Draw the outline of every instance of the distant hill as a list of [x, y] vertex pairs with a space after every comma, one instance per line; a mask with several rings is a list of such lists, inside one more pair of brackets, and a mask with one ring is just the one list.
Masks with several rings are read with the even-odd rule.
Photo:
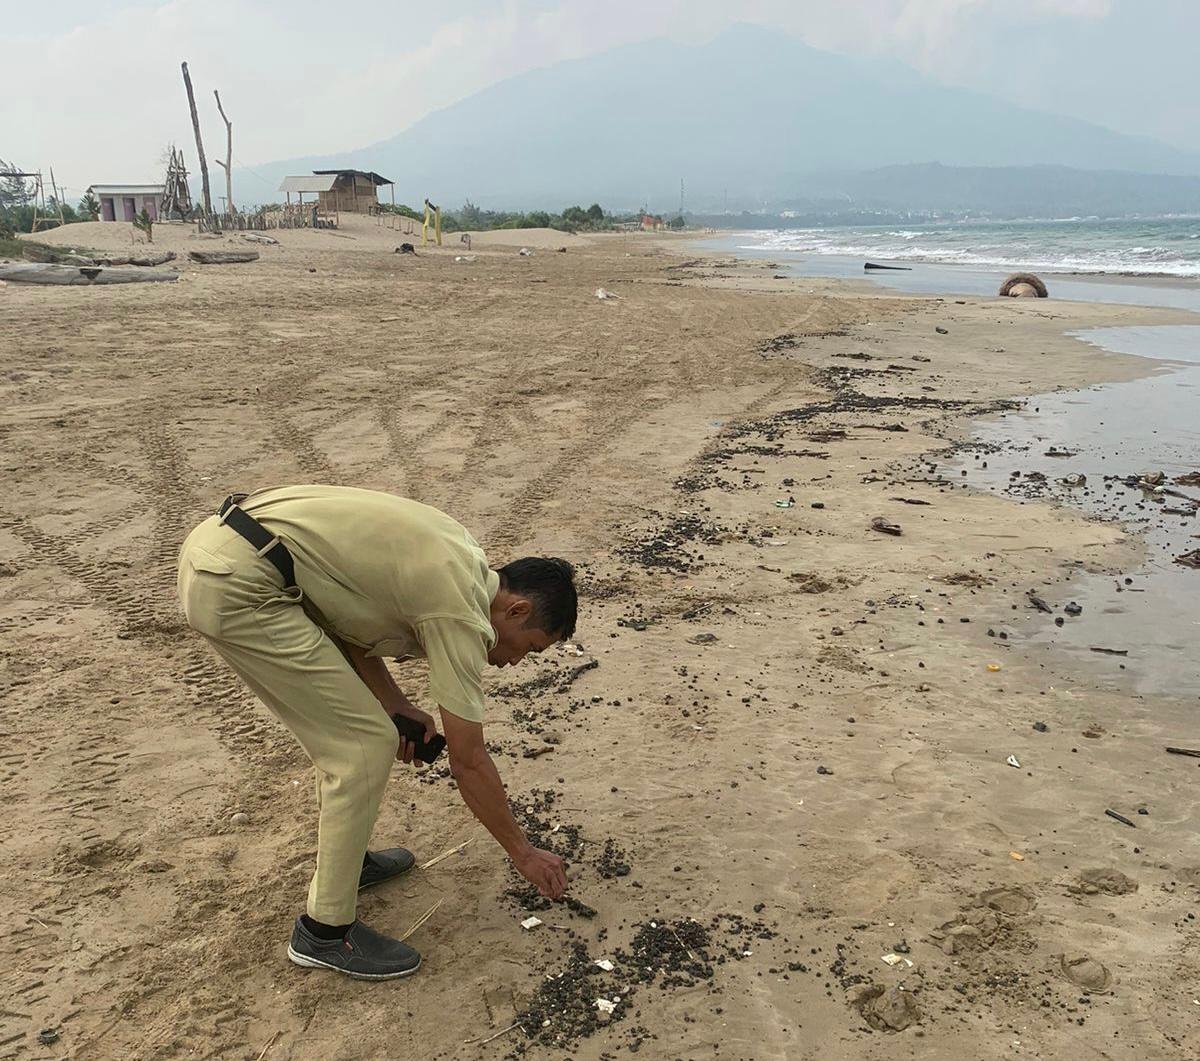
[[[942, 86], [890, 60], [852, 58], [823, 52], [776, 32], [743, 24], [698, 47], [658, 39], [525, 73], [498, 83], [415, 123], [395, 137], [342, 155], [295, 159], [253, 167], [273, 187], [284, 174], [343, 165], [376, 170], [397, 180], [396, 199], [418, 204], [425, 196], [453, 207], [468, 198], [483, 206], [531, 208], [597, 201], [615, 209], [647, 204], [660, 211], [678, 207], [680, 177], [686, 182], [687, 205], [693, 209], [734, 208], [792, 199], [815, 173], [843, 173], [930, 162], [956, 167], [1016, 167], [1050, 165], [1086, 170], [1199, 175], [1200, 156], [1147, 138], [1119, 134], [1090, 123], [1036, 111], [967, 90]], [[261, 180], [240, 174], [236, 195], [254, 200], [278, 198]]]

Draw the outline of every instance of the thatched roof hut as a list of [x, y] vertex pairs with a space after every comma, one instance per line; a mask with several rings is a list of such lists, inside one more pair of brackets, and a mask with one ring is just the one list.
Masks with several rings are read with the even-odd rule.
[[1008, 276], [1001, 286], [999, 292], [999, 297], [1033, 297], [1044, 298], [1048, 297], [1048, 291], [1043, 281], [1036, 274], [1019, 273]]

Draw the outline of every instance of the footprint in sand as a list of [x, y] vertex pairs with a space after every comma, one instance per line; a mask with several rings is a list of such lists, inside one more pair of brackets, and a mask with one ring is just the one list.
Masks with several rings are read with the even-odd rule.
[[897, 986], [886, 989], [877, 984], [864, 989], [853, 1003], [867, 1023], [877, 1031], [898, 1032], [920, 1021], [921, 1013], [913, 994]]
[[1109, 895], [1123, 895], [1138, 891], [1138, 882], [1118, 870], [1106, 868], [1094, 868], [1081, 871], [1076, 882], [1068, 887], [1071, 892], [1091, 895], [1102, 893]]
[[1018, 916], [1030, 912], [1036, 904], [1034, 897], [1021, 889], [1012, 887], [999, 887], [979, 893], [979, 902], [984, 906], [1010, 916]]
[[1191, 867], [1185, 867], [1178, 870], [1176, 875], [1180, 881], [1195, 888], [1200, 889], [1200, 866], [1195, 866]]
[[1060, 971], [1067, 980], [1089, 994], [1105, 994], [1111, 989], [1112, 976], [1109, 970], [1099, 961], [1083, 953], [1063, 954], [1058, 957]]
[[985, 949], [1000, 941], [1007, 932], [1005, 917], [1016, 917], [1030, 912], [1036, 904], [1034, 897], [1020, 888], [1000, 887], [981, 892], [975, 906], [965, 910], [956, 918], [938, 927], [930, 935], [946, 955], [959, 955]]

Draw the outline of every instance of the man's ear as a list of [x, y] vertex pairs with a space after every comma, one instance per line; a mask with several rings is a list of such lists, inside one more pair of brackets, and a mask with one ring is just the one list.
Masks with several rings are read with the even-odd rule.
[[532, 613], [532, 605], [529, 600], [522, 598], [518, 598], [509, 606], [506, 612], [508, 616], [514, 619], [528, 619]]

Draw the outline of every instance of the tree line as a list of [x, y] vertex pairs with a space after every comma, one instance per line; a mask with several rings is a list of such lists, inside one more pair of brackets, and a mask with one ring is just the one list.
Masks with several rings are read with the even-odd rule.
[[[644, 208], [638, 212], [608, 212], [597, 202], [585, 208], [578, 205], [568, 206], [556, 214], [541, 209], [527, 212], [483, 210], [468, 199], [462, 207], [455, 210], [442, 210], [441, 227], [445, 232], [541, 228], [548, 228], [569, 233], [610, 231], [626, 224], [638, 222], [647, 212]], [[392, 205], [380, 204], [380, 211], [423, 221], [423, 213], [403, 204]], [[684, 228], [684, 218], [680, 217], [664, 223], [673, 228]]]

